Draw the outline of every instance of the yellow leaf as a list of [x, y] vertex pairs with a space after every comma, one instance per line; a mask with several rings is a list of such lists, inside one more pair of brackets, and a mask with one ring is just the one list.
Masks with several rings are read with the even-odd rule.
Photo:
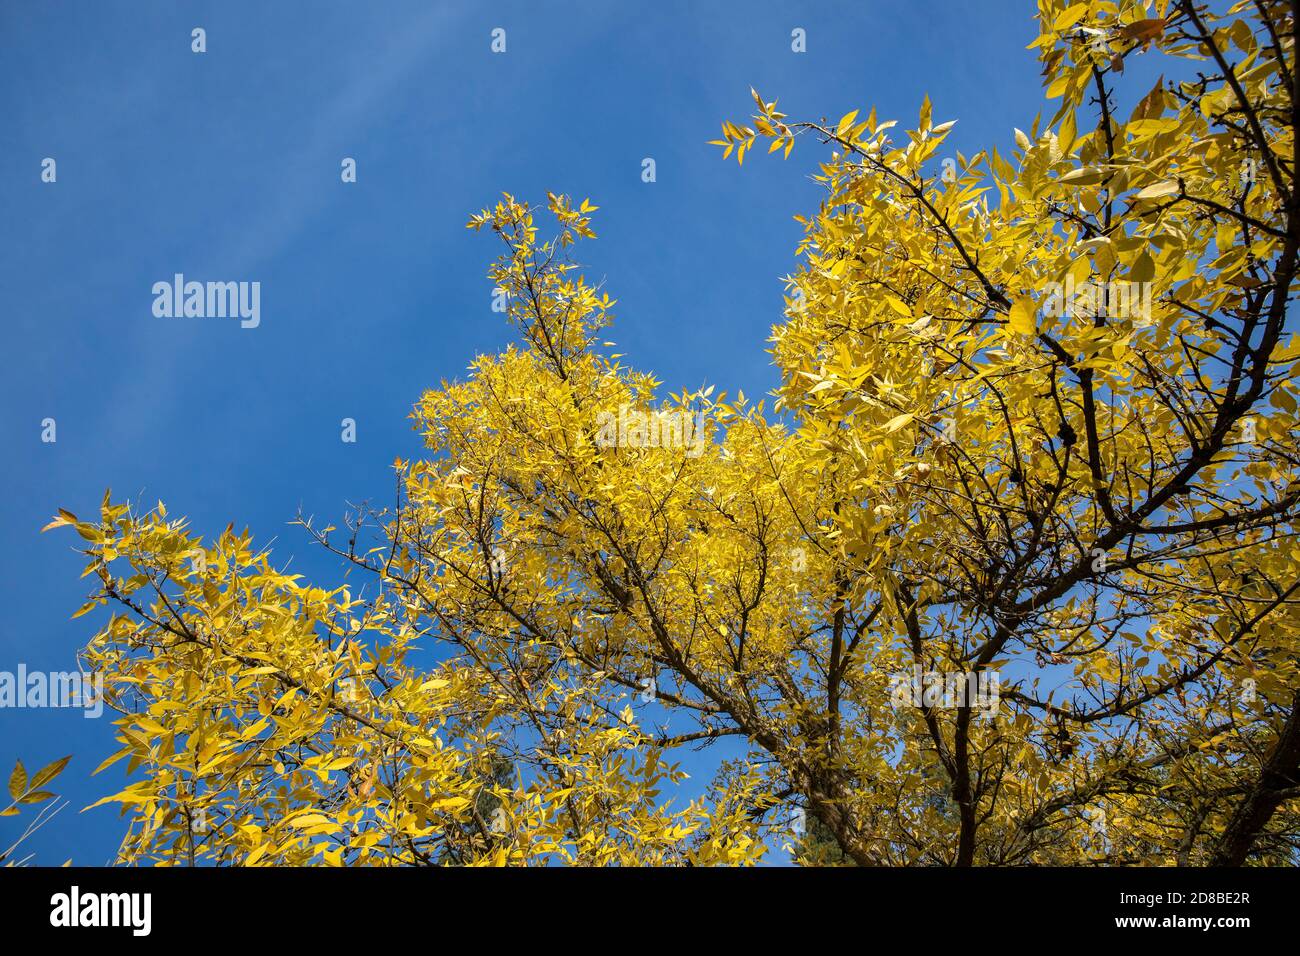
[[1176, 181], [1169, 180], [1157, 183], [1146, 187], [1137, 193], [1134, 198], [1140, 200], [1160, 198], [1166, 196], [1178, 193], [1180, 188]]
[[1101, 182], [1103, 175], [1102, 170], [1096, 167], [1085, 166], [1074, 169], [1060, 177], [1059, 182], [1077, 186], [1093, 185]]
[[896, 312], [902, 316], [910, 318], [911, 312], [907, 305], [893, 295], [886, 295], [885, 299], [888, 305]]
[[914, 417], [914, 413], [904, 413], [893, 418], [885, 424], [885, 429], [886, 433], [892, 433], [897, 431], [905, 426], [912, 421]]
[[8, 791], [10, 796], [16, 800], [27, 790], [27, 774], [20, 759], [16, 763], [8, 783]]
[[329, 824], [333, 822], [325, 815], [318, 813], [308, 813], [295, 817], [288, 822], [288, 825], [300, 829], [325, 824]]
[[1153, 259], [1147, 251], [1143, 250], [1134, 262], [1129, 273], [1129, 281], [1141, 283], [1150, 281], [1154, 277], [1155, 269]]
[[67, 525], [75, 524], [75, 517], [71, 521], [61, 513], [40, 529], [41, 533], [45, 532], [52, 529]]
[[1034, 335], [1036, 328], [1036, 305], [1030, 297], [1019, 297], [1014, 301], [1008, 317], [1008, 325], [1012, 332], [1023, 335]]

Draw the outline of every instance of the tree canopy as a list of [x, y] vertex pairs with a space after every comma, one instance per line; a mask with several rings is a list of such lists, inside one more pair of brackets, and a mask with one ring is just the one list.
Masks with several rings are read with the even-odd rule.
[[[780, 383], [768, 400], [707, 388], [670, 394], [605, 343], [615, 301], [576, 264], [574, 245], [594, 238], [591, 203], [551, 194], [543, 209], [508, 195], [468, 223], [500, 244], [488, 279], [503, 292], [517, 341], [419, 398], [413, 417], [428, 453], [395, 463], [395, 502], [347, 514], [340, 528], [300, 518], [300, 529], [352, 569], [346, 586], [312, 584], [282, 570], [246, 530], [203, 541], [165, 509], [105, 499], [97, 520], [59, 514], [80, 536], [94, 593], [79, 613], [110, 613], [84, 653], [119, 716], [119, 751], [137, 777], [114, 800], [129, 817], [124, 862], [256, 864], [729, 864], [753, 862], [783, 843], [808, 862], [904, 865], [1295, 863], [1300, 831], [1300, 549], [1295, 540], [1299, 342], [1286, 314], [1300, 253], [1295, 117], [1300, 106], [1293, 4], [1261, 0], [1214, 8], [1187, 0], [1039, 0], [1037, 52], [1054, 115], [971, 157], [945, 147], [953, 122], [935, 122], [928, 98], [910, 130], [857, 110], [836, 121], [793, 120], [756, 92], [753, 118], [722, 124], [723, 155], [820, 150], [821, 206], [805, 214], [783, 318], [769, 339]], [[678, 754], [727, 739], [715, 778], [684, 796]], [[1126, 82], [1126, 65], [1159, 57], [1163, 76], [1148, 90]]]

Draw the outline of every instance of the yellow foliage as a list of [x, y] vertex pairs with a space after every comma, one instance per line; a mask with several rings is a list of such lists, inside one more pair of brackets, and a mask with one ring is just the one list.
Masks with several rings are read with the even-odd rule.
[[[395, 464], [402, 494], [395, 508], [351, 516], [359, 536], [300, 522], [316, 540], [374, 579], [376, 592], [320, 589], [279, 571], [245, 531], [202, 542], [165, 513], [105, 502], [98, 522], [61, 512], [50, 527], [73, 526], [99, 586], [85, 610], [114, 609], [86, 651], [120, 717], [120, 754], [144, 778], [113, 797], [131, 817], [122, 860], [259, 864], [728, 864], [752, 862], [784, 839], [796, 804], [846, 859], [863, 864], [1283, 863], [1300, 835], [1294, 800], [1300, 768], [1300, 650], [1296, 370], [1300, 349], [1287, 316], [1299, 251], [1291, 7], [1267, 0], [1218, 14], [1174, 0], [1039, 0], [1038, 53], [1056, 115], [938, 173], [952, 123], [934, 124], [928, 98], [912, 131], [854, 110], [832, 124], [793, 121], [756, 93], [752, 125], [724, 122], [718, 145], [740, 160], [761, 138], [788, 157], [796, 140], [828, 143], [821, 208], [809, 214], [772, 354], [781, 376], [773, 407], [705, 389], [660, 398], [659, 382], [602, 350], [614, 303], [566, 255], [592, 233], [592, 204], [548, 195], [554, 234], [544, 239], [533, 208], [509, 195], [468, 222], [505, 243], [489, 275], [521, 340], [419, 398], [413, 417], [429, 455]], [[900, 694], [900, 676], [929, 672], [1000, 681], [996, 709]], [[725, 737], [744, 743], [701, 799], [669, 800], [684, 778], [672, 754]], [[1124, 62], [1136, 55], [1161, 58], [1166, 77], [1153, 89], [1125, 89]]]

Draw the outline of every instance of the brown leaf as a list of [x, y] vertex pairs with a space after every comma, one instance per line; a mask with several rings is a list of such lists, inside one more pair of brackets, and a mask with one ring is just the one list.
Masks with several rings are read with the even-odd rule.
[[1135, 21], [1122, 27], [1121, 32], [1125, 38], [1136, 41], [1141, 42], [1144, 50], [1149, 48], [1152, 42], [1163, 34], [1167, 22], [1162, 18], [1155, 18]]
[[1139, 102], [1133, 113], [1131, 119], [1135, 120], [1142, 119], [1155, 119], [1160, 117], [1164, 110], [1163, 74], [1161, 75], [1154, 86]]

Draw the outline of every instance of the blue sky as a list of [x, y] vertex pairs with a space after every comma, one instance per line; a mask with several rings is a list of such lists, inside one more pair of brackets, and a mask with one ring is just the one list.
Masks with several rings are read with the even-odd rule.
[[[800, 228], [791, 216], [816, 208], [816, 144], [801, 143], [788, 162], [755, 154], [740, 170], [709, 145], [722, 120], [748, 117], [751, 85], [795, 118], [833, 117], [862, 106], [910, 124], [927, 92], [937, 121], [960, 119], [949, 144], [969, 155], [990, 144], [1008, 152], [1013, 129], [1047, 108], [1032, 52], [1034, 4], [1028, 0], [799, 2], [307, 2], [90, 0], [0, 5], [0, 287], [6, 372], [0, 379], [0, 434], [9, 453], [0, 475], [0, 670], [69, 670], [100, 617], [68, 618], [89, 592], [68, 533], [37, 534], [58, 506], [90, 514], [109, 485], [116, 496], [163, 501], [205, 535], [247, 525], [298, 571], [326, 585], [341, 581], [341, 569], [285, 524], [300, 510], [337, 519], [348, 502], [389, 495], [392, 459], [420, 451], [407, 416], [419, 393], [510, 340], [483, 273], [496, 248], [463, 224], [504, 190], [536, 202], [549, 190], [592, 198], [598, 241], [579, 247], [590, 276], [605, 276], [619, 316], [610, 334], [634, 366], [655, 372], [670, 392], [707, 383], [757, 396], [777, 384], [764, 341], [783, 309], [780, 277], [790, 271]], [[69, 752], [75, 757], [59, 783], [71, 806], [26, 845], [38, 863], [104, 864], [123, 833], [115, 808], [76, 812], [115, 787], [115, 770], [93, 779], [88, 774], [114, 748], [111, 717], [88, 721], [77, 711], [0, 709], [0, 757], [5, 775], [17, 756], [32, 770]], [[261, 282], [261, 325], [246, 330], [236, 320], [155, 318], [151, 286], [179, 272], [196, 279]], [[18, 822], [0, 819], [0, 850], [17, 836]], [[357, 159], [358, 182], [340, 182], [342, 158]], [[339, 441], [342, 418], [357, 420], [357, 443]], [[57, 160], [57, 183], [40, 182], [43, 158]], [[191, 52], [192, 28], [207, 30], [207, 53]], [[490, 52], [493, 28], [506, 29], [507, 53]], [[790, 51], [793, 28], [807, 30], [807, 53]], [[57, 420], [57, 443], [40, 441], [44, 418]], [[643, 158], [656, 159], [657, 182], [641, 182]]]

